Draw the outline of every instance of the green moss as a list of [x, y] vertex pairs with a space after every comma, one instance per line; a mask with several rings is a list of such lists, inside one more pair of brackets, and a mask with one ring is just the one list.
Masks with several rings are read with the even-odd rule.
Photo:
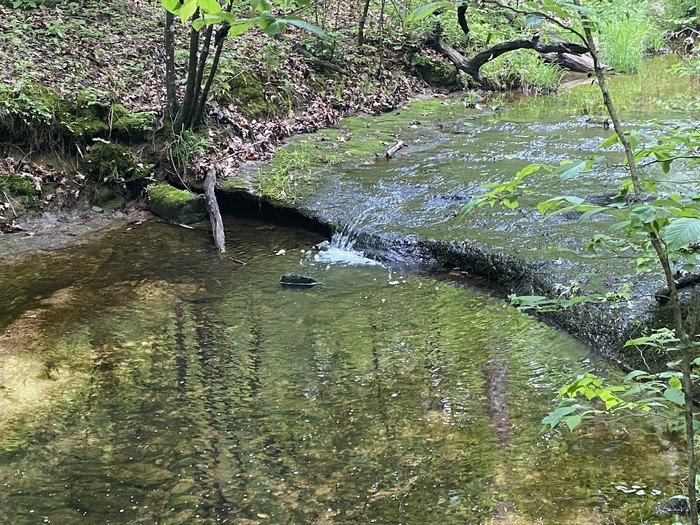
[[277, 105], [267, 99], [262, 82], [254, 76], [250, 74], [245, 73], [239, 75], [232, 80], [231, 85], [231, 99], [236, 105], [243, 115], [250, 119], [273, 116], [279, 113], [280, 109]]
[[[326, 128], [314, 133], [298, 137], [277, 152], [274, 158], [263, 165], [253, 176], [252, 184], [264, 196], [278, 200], [291, 202], [311, 192], [315, 183], [327, 174], [323, 167], [344, 164], [350, 164], [381, 159], [385, 151], [396, 142], [398, 137], [408, 143], [423, 135], [421, 120], [438, 113], [446, 119], [464, 116], [472, 111], [465, 108], [460, 99], [431, 98], [413, 102], [406, 108], [377, 116], [360, 116], [343, 119], [336, 128]], [[241, 185], [232, 182], [234, 189]]]
[[82, 171], [89, 179], [100, 182], [118, 182], [143, 180], [148, 173], [148, 168], [138, 164], [132, 152], [126, 146], [111, 143], [95, 144], [86, 156], [81, 166]]
[[177, 223], [186, 224], [190, 224], [204, 219], [207, 214], [204, 201], [201, 196], [192, 193], [188, 191], [178, 189], [164, 183], [162, 183], [153, 187], [148, 193], [148, 201], [152, 212], [164, 218]]
[[0, 139], [17, 143], [41, 144], [48, 141], [64, 140], [69, 144], [84, 144], [95, 138], [114, 138], [133, 140], [142, 139], [151, 127], [153, 116], [147, 112], [130, 112], [118, 103], [110, 105], [99, 101], [94, 93], [86, 91], [79, 93], [74, 101], [60, 97], [56, 92], [39, 84], [21, 84], [15, 87], [3, 84], [0, 88]]
[[459, 87], [458, 73], [456, 68], [444, 62], [429, 58], [421, 54], [413, 56], [411, 64], [419, 76], [430, 85], [434, 87], [439, 87], [451, 89]]

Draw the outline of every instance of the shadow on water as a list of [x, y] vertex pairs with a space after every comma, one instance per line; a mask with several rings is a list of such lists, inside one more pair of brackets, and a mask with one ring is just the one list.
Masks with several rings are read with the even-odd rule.
[[[232, 254], [246, 265], [218, 261], [205, 234], [150, 221], [131, 230], [114, 232], [104, 241], [76, 250], [28, 258], [21, 267], [0, 268], [0, 302], [9, 306], [0, 319], [4, 334], [0, 341], [0, 524], [202, 523], [274, 523], [535, 524], [639, 522], [656, 503], [649, 490], [674, 491], [679, 479], [664, 443], [654, 428], [614, 424], [589, 426], [577, 436], [540, 433], [540, 423], [559, 384], [590, 367], [582, 345], [481, 293], [421, 277], [398, 274], [377, 265], [346, 265], [316, 260], [308, 250], [322, 239], [318, 234], [242, 219], [227, 219], [227, 237]], [[279, 284], [281, 274], [299, 272], [324, 284], [303, 292], [284, 291]], [[623, 494], [614, 486], [627, 483], [647, 487], [646, 496]]]

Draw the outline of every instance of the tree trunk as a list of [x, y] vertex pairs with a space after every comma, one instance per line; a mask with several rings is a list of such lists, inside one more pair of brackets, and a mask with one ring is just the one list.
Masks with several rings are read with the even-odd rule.
[[365, 0], [365, 1], [361, 15], [358, 25], [358, 47], [360, 47], [364, 44], [365, 40], [364, 31], [369, 9], [370, 3], [371, 0]]
[[204, 114], [209, 93], [217, 71], [224, 43], [230, 26], [226, 25], [218, 30], [215, 40], [215, 53], [207, 80], [199, 98], [198, 104], [193, 119], [193, 126], [198, 126], [201, 122]]
[[570, 42], [561, 42], [545, 43], [540, 41], [537, 35], [530, 39], [518, 39], [510, 41], [502, 42], [478, 53], [469, 59], [466, 58], [440, 38], [435, 39], [433, 43], [437, 50], [441, 52], [461, 70], [469, 75], [482, 89], [491, 90], [497, 89], [495, 85], [487, 79], [483, 79], [480, 74], [480, 68], [485, 64], [506, 53], [519, 49], [531, 49], [541, 54], [552, 53], [567, 53], [577, 55], [587, 53], [589, 48]]
[[192, 102], [189, 115], [187, 115], [185, 122], [185, 127], [195, 127], [199, 123], [194, 121], [199, 105], [199, 99], [202, 93], [202, 82], [209, 53], [211, 39], [212, 37], [213, 26], [209, 25], [205, 31], [204, 38], [204, 43], [199, 58], [199, 62], [195, 79], [195, 84]]
[[[199, 39], [199, 32], [192, 28], [190, 32], [190, 42], [189, 49], [188, 70], [186, 88], [185, 94], [175, 122], [173, 126], [174, 133], [179, 134], [185, 127], [186, 120], [191, 113], [191, 108], [193, 103], [193, 99], [198, 61]], [[196, 13], [193, 18], [196, 18]]]
[[166, 88], [166, 102], [165, 115], [168, 121], [172, 122], [176, 112], [176, 95], [175, 72], [174, 49], [174, 25], [175, 15], [166, 10], [165, 18], [164, 39], [165, 64], [166, 68], [165, 80]]

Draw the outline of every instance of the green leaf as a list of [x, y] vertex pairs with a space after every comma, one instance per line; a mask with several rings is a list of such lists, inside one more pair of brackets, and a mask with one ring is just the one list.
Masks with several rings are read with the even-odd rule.
[[455, 6], [451, 1], [439, 1], [437, 2], [431, 2], [418, 7], [406, 15], [403, 22], [408, 23], [417, 22], [428, 17], [441, 8], [450, 8]]
[[681, 381], [678, 376], [674, 376], [670, 378], [669, 382], [669, 386], [674, 389], [680, 390], [682, 387]]
[[576, 406], [562, 406], [564, 407], [559, 407], [542, 419], [542, 424], [548, 425], [552, 428], [556, 427], [562, 420], [565, 417], [571, 414], [576, 411]]
[[541, 164], [531, 164], [526, 166], [517, 172], [516, 177], [519, 178], [523, 178], [535, 173], [541, 170], [544, 166]]
[[663, 238], [669, 250], [676, 250], [696, 241], [700, 240], [700, 219], [694, 218], [681, 218], [672, 221], [663, 231]]
[[641, 377], [647, 378], [649, 376], [648, 372], [647, 372], [640, 370], [635, 370], [631, 372], [625, 377], [625, 381], [630, 381], [635, 380]]
[[197, 0], [184, 0], [186, 1], [182, 4], [173, 13], [180, 18], [183, 23], [184, 23], [192, 17], [197, 9]]
[[287, 24], [292, 25], [316, 35], [322, 39], [326, 39], [327, 35], [324, 30], [317, 26], [308, 22], [299, 19], [293, 18], [285, 18], [283, 19], [278, 19], [278, 21], [282, 21]]
[[180, 4], [179, 0], [162, 0], [161, 4], [163, 8], [172, 13], [174, 13], [177, 8], [178, 8]]
[[600, 149], [604, 148], [609, 147], [618, 143], [619, 139], [618, 134], [614, 133], [611, 135], [597, 146]]
[[664, 391], [664, 398], [673, 403], [680, 406], [685, 406], [685, 396], [682, 390], [675, 388], [669, 388]]
[[198, 5], [201, 11], [205, 14], [216, 14], [221, 12], [222, 10], [221, 6], [218, 1], [214, 0], [198, 0]]
[[569, 429], [569, 431], [573, 432], [574, 431], [576, 427], [580, 425], [582, 421], [582, 417], [578, 415], [572, 415], [567, 417], [563, 420]]
[[564, 181], [572, 179], [578, 176], [586, 170], [588, 165], [588, 162], [584, 160], [579, 162], [567, 162], [563, 163], [560, 167], [555, 170], [555, 173], [558, 174], [561, 180]]

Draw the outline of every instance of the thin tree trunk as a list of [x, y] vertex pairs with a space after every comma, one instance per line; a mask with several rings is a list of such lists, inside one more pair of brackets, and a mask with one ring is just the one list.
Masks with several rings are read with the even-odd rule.
[[[698, 515], [696, 481], [697, 468], [694, 447], [694, 416], [692, 375], [693, 345], [685, 328], [678, 293], [669, 259], [662, 240], [656, 232], [649, 226], [647, 232], [651, 243], [661, 264], [667, 284], [676, 336], [679, 340], [682, 354], [681, 365], [682, 376], [681, 380], [685, 397], [684, 412], [686, 445], [688, 465], [688, 501], [690, 525], [698, 525]], [[644, 196], [639, 173], [636, 163], [633, 149], [623, 129], [608, 90], [603, 69], [600, 63], [594, 39], [588, 21], [584, 16], [583, 21], [585, 39], [594, 63], [595, 70], [603, 100], [618, 138], [624, 149], [634, 193], [633, 202], [642, 202]], [[574, 0], [575, 5], [580, 6], [580, 0]]]
[[206, 83], [199, 98], [198, 105], [194, 114], [192, 123], [195, 127], [200, 124], [204, 114], [208, 97], [219, 63], [225, 37], [222, 37], [216, 44], [216, 48], [214, 57]]
[[[192, 28], [190, 32], [190, 41], [189, 50], [188, 69], [186, 89], [182, 104], [173, 127], [176, 134], [178, 134], [186, 127], [185, 122], [191, 112], [197, 72], [199, 41], [199, 32]], [[196, 13], [193, 18], [197, 17]]]
[[176, 111], [176, 95], [175, 72], [174, 49], [174, 24], [175, 16], [170, 12], [166, 10], [165, 18], [164, 41], [165, 60], [166, 72], [165, 78], [166, 90], [166, 102], [165, 115], [168, 121], [172, 122]]
[[199, 62], [195, 79], [195, 84], [192, 102], [189, 115], [186, 118], [186, 127], [194, 127], [199, 123], [194, 121], [199, 104], [199, 100], [202, 90], [202, 86], [201, 86], [208, 57], [212, 35], [213, 27], [211, 24], [205, 31], [204, 36], [204, 43], [199, 58]]
[[365, 1], [359, 22], [358, 27], [358, 47], [364, 45], [365, 40], [364, 31], [369, 9], [370, 3], [371, 0], [365, 0]]

